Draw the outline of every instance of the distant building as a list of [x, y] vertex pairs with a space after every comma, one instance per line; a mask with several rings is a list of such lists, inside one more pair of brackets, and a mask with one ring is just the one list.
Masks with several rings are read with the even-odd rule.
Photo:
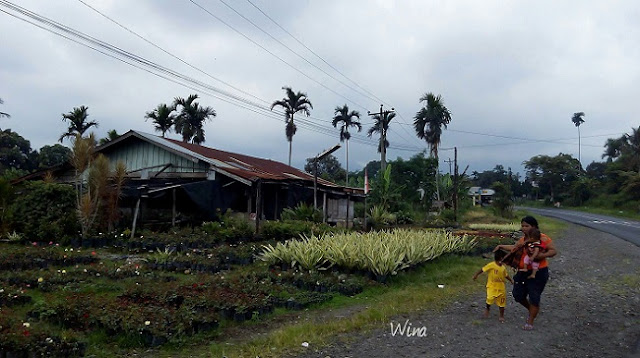
[[471, 187], [468, 192], [468, 195], [472, 197], [473, 205], [482, 205], [480, 206], [489, 205], [492, 201], [492, 197], [496, 192], [492, 189], [484, 189], [480, 187]]

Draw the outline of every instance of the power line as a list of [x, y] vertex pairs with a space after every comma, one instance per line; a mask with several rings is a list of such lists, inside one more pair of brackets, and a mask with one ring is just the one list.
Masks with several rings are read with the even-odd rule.
[[259, 7], [252, 2], [251, 0], [247, 0], [250, 4], [260, 12], [272, 22], [297, 42], [306, 49], [339, 74], [346, 79], [364, 91], [372, 96], [378, 101], [385, 102], [362, 86], [348, 77], [307, 46], [301, 41], [283, 27], [276, 21], [272, 18]]
[[333, 93], [350, 102], [364, 109], [364, 106], [354, 101], [339, 93], [312, 77], [305, 73], [288, 62], [268, 49], [249, 37], [208, 10], [193, 0], [189, 0], [189, 1], [212, 17], [216, 19], [260, 48], [285, 64], [308, 79], [314, 82]]
[[178, 60], [186, 65], [211, 78], [240, 92], [244, 94], [254, 98], [265, 103], [269, 103], [264, 100], [252, 94], [234, 86], [231, 84], [212, 75], [188, 62], [176, 55], [163, 48], [151, 41], [129, 28], [90, 5], [82, 0], [77, 0], [81, 3], [95, 12], [132, 34], [165, 53], [174, 58]]
[[306, 58], [297, 52], [275, 37], [270, 33], [259, 26], [236, 9], [223, 0], [219, 0], [219, 1], [257, 29], [268, 36], [273, 40], [307, 63], [342, 85], [359, 94], [364, 97], [368, 98], [373, 101], [378, 101], [370, 95], [363, 93], [330, 74], [315, 64], [311, 62]]
[[[220, 100], [276, 120], [281, 121], [277, 116], [278, 112], [269, 110], [264, 107], [236, 96], [225, 98], [211, 93], [206, 90], [220, 91], [218, 89], [163, 67], [141, 57], [130, 53], [78, 31], [44, 17], [6, 1], [0, 0], [0, 4], [34, 20], [45, 24], [53, 28], [48, 28], [29, 20], [0, 9], [4, 13], [35, 26], [114, 59], [187, 88], [204, 93]], [[333, 129], [324, 127], [309, 121], [298, 119], [302, 127], [318, 133], [335, 136]], [[353, 136], [354, 141], [374, 147], [374, 143], [358, 136]], [[393, 149], [415, 151], [416, 148], [398, 146]], [[82, 41], [71, 38], [65, 34], [76, 37]], [[146, 66], [152, 68], [149, 70], [140, 66]], [[114, 53], [108, 53], [103, 50]]]

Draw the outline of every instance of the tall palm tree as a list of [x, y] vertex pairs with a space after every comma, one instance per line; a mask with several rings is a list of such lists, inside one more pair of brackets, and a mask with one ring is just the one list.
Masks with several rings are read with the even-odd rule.
[[602, 154], [602, 158], [606, 157], [608, 162], [610, 162], [619, 157], [622, 153], [626, 140], [624, 134], [622, 137], [614, 139], [608, 138], [604, 146], [606, 151]]
[[374, 133], [379, 133], [383, 139], [384, 150], [383, 152], [382, 142], [378, 146], [378, 152], [381, 153], [381, 161], [383, 168], [386, 161], [386, 148], [388, 148], [390, 144], [386, 137], [389, 127], [390, 121], [397, 116], [395, 112], [386, 111], [382, 113], [382, 118], [379, 113], [372, 116], [375, 122], [373, 126], [369, 129], [367, 134], [370, 138]]
[[97, 129], [98, 125], [97, 121], [87, 121], [88, 115], [88, 107], [84, 106], [74, 107], [73, 110], [66, 114], [62, 113], [62, 121], [69, 121], [69, 126], [66, 132], [62, 134], [58, 141], [62, 142], [66, 137], [75, 137], [78, 135], [83, 136], [86, 131], [90, 128], [95, 126]]
[[285, 132], [289, 145], [289, 156], [288, 165], [291, 166], [292, 146], [292, 140], [297, 130], [297, 128], [294, 122], [294, 115], [299, 112], [305, 113], [307, 117], [310, 116], [310, 109], [313, 109], [312, 103], [309, 100], [306, 93], [299, 92], [295, 93], [290, 87], [282, 87], [286, 92], [286, 96], [281, 100], [274, 101], [271, 106], [271, 111], [277, 106], [281, 106], [284, 110], [286, 124], [285, 128]]
[[586, 114], [583, 112], [578, 112], [574, 113], [571, 120], [578, 129], [579, 139], [579, 156], [578, 160], [581, 164], [581, 144], [580, 129], [579, 129], [581, 124], [585, 122], [583, 118]]
[[[446, 129], [451, 120], [451, 113], [444, 104], [440, 95], [435, 95], [430, 92], [422, 96], [419, 101], [421, 103], [426, 101], [426, 105], [421, 108], [416, 114], [414, 118], [414, 128], [418, 137], [426, 141], [430, 148], [430, 153], [436, 160], [438, 167], [439, 167], [438, 152], [438, 148], [441, 142], [442, 128]], [[436, 172], [436, 191], [437, 199], [440, 200], [439, 185], [439, 169]]]
[[358, 132], [360, 132], [362, 128], [361, 123], [355, 119], [360, 119], [360, 113], [356, 111], [352, 111], [350, 112], [348, 107], [346, 104], [342, 107], [336, 107], [334, 113], [335, 115], [332, 122], [333, 126], [337, 128], [337, 125], [341, 122], [342, 124], [340, 128], [340, 141], [346, 141], [346, 184], [348, 187], [349, 159], [349, 142], [350, 136], [349, 127], [356, 127]]
[[626, 146], [632, 158], [632, 162], [634, 162], [638, 169], [638, 174], [640, 174], [640, 127], [636, 128], [637, 129], [632, 128], [631, 134], [625, 134], [624, 136], [626, 140]]
[[164, 138], [166, 132], [171, 130], [171, 128], [174, 124], [176, 117], [173, 112], [176, 108], [170, 107], [166, 104], [159, 104], [156, 109], [150, 112], [147, 112], [145, 116], [146, 119], [152, 119], [155, 126], [155, 130], [162, 133], [162, 137]]
[[420, 98], [420, 102], [426, 102], [426, 105], [418, 111], [414, 118], [414, 128], [418, 137], [426, 141], [430, 148], [430, 153], [438, 160], [438, 148], [441, 142], [442, 128], [446, 129], [451, 120], [451, 114], [444, 104], [440, 95], [435, 95], [432, 93], [428, 93]]
[[181, 134], [184, 142], [190, 141], [195, 144], [202, 144], [205, 140], [205, 135], [203, 125], [206, 120], [210, 120], [210, 117], [216, 117], [216, 111], [211, 107], [203, 107], [194, 101], [199, 98], [197, 94], [192, 94], [186, 99], [178, 97], [174, 99], [174, 107], [177, 109], [180, 105], [180, 110], [174, 122], [174, 127], [176, 132]]
[[[9, 118], [10, 118], [10, 115], [9, 114], [4, 112], [0, 112], [0, 118], [4, 117]], [[0, 97], [0, 104], [3, 104], [4, 103], [2, 99]]]

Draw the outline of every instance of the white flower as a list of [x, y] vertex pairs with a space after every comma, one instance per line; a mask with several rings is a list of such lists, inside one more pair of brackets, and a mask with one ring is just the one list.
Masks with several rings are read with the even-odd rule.
[[62, 274], [66, 274], [66, 270], [62, 270], [61, 272]]
[[96, 273], [96, 276], [99, 277], [101, 276], [100, 273]]
[[45, 342], [49, 344], [53, 342], [53, 339], [49, 337], [48, 336], [45, 340]]
[[151, 323], [151, 322], [147, 320], [146, 322], [145, 320], [145, 326], [149, 326]]
[[120, 272], [122, 270], [119, 268], [117, 268], [116, 272]]
[[29, 328], [30, 327], [30, 323], [26, 322], [25, 323], [24, 321], [23, 326]]

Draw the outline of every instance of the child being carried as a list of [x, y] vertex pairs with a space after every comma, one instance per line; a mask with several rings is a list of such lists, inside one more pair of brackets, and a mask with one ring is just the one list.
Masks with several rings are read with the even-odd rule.
[[541, 260], [538, 256], [540, 252], [546, 252], [546, 247], [545, 243], [541, 239], [541, 235], [540, 231], [536, 228], [532, 228], [529, 234], [529, 239], [525, 242], [526, 248], [526, 255], [524, 259], [524, 267], [518, 271], [527, 271], [532, 270], [532, 273], [528, 277], [528, 279], [534, 279], [539, 268], [539, 262]]

